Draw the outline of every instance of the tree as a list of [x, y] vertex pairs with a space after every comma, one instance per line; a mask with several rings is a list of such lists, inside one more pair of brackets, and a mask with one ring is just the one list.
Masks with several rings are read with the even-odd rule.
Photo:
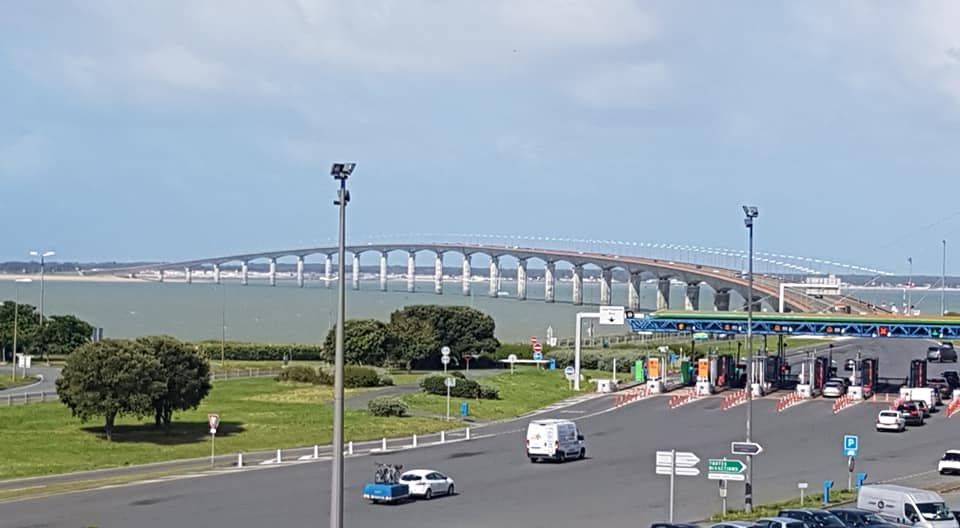
[[0, 346], [3, 350], [6, 358], [12, 358], [15, 323], [15, 305], [18, 313], [16, 324], [17, 330], [17, 353], [26, 350], [33, 350], [39, 326], [39, 314], [34, 306], [22, 303], [18, 304], [12, 301], [4, 301], [0, 307]]
[[55, 315], [48, 318], [38, 335], [39, 350], [46, 354], [68, 355], [85, 343], [90, 342], [94, 327], [90, 324], [72, 315]]
[[157, 360], [160, 366], [160, 377], [163, 390], [154, 396], [152, 404], [156, 427], [170, 428], [174, 411], [182, 411], [197, 408], [212, 388], [210, 380], [210, 367], [208, 361], [197, 352], [181, 342], [171, 337], [161, 336], [140, 338], [136, 342], [141, 348], [143, 352]]
[[[382, 365], [389, 356], [394, 353], [396, 345], [396, 339], [390, 326], [381, 321], [373, 319], [361, 319], [357, 320], [346, 320], [344, 324], [344, 362], [362, 365]], [[333, 362], [335, 351], [336, 328], [329, 331], [324, 342], [323, 350], [325, 359]]]
[[107, 440], [111, 441], [116, 417], [129, 414], [141, 417], [149, 413], [153, 408], [154, 399], [164, 391], [160, 362], [155, 358], [143, 352], [143, 347], [131, 341], [115, 340], [106, 340], [83, 345], [70, 355], [56, 384], [60, 400], [69, 407], [73, 415], [84, 422], [98, 416], [104, 419], [104, 430]]
[[440, 349], [444, 346], [450, 347], [453, 357], [460, 358], [466, 353], [475, 355], [483, 351], [492, 352], [500, 345], [494, 335], [495, 323], [492, 317], [470, 307], [459, 306], [416, 305], [406, 307], [391, 314], [390, 325], [398, 341], [393, 359], [410, 369], [414, 364], [427, 362], [431, 366], [439, 365]]

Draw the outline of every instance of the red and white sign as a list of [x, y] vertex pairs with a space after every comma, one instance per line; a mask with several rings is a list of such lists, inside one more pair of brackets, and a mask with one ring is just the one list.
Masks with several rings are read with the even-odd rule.
[[539, 343], [535, 343], [533, 346], [533, 351], [534, 353], [538, 353], [542, 352], [542, 345]]
[[531, 345], [534, 345], [538, 343], [538, 339], [536, 336], [532, 336], [531, 335], [530, 340]]
[[208, 424], [211, 430], [211, 431], [215, 431], [218, 427], [220, 419], [219, 414], [208, 414]]
[[465, 361], [469, 361], [472, 359], [472, 355], [468, 353], [466, 353], [462, 355], [462, 356]]

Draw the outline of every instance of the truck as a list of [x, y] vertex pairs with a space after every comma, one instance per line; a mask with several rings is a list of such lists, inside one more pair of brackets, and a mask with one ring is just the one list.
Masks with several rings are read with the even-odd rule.
[[398, 481], [403, 465], [398, 465], [384, 464], [376, 463], [376, 467], [374, 480], [365, 484], [363, 490], [363, 498], [373, 503], [392, 503], [404, 501], [410, 498], [409, 486]]
[[940, 401], [933, 387], [916, 387], [912, 388], [908, 387], [901, 387], [899, 396], [901, 400], [912, 401], [919, 400], [925, 402], [930, 410], [933, 410]]
[[865, 485], [858, 491], [857, 508], [876, 513], [887, 522], [900, 526], [906, 526], [918, 528], [957, 528], [958, 524], [947, 507], [943, 498], [936, 492], [895, 485]]
[[556, 419], [532, 420], [528, 425], [526, 437], [526, 453], [531, 462], [537, 462], [547, 459], [562, 462], [571, 459], [583, 459], [586, 455], [586, 446], [584, 436], [573, 421]]

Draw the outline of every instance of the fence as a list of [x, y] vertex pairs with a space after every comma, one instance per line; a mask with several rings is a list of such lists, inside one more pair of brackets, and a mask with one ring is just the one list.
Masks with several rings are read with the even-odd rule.
[[5, 402], [5, 406], [21, 405], [51, 401], [56, 401], [60, 398], [57, 393], [53, 391], [44, 391], [42, 392], [28, 392], [13, 394], [9, 394], [5, 396], [0, 396], [0, 402]]
[[230, 369], [211, 372], [211, 381], [246, 378], [269, 377], [273, 377], [278, 375], [284, 370], [281, 368], [246, 368], [242, 369]]

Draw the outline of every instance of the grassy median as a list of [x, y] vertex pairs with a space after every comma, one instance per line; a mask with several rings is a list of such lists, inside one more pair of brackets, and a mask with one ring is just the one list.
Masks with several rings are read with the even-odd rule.
[[19, 377], [14, 381], [7, 377], [0, 379], [0, 390], [15, 388], [33, 384], [40, 380], [35, 376], [28, 376], [25, 378]]

